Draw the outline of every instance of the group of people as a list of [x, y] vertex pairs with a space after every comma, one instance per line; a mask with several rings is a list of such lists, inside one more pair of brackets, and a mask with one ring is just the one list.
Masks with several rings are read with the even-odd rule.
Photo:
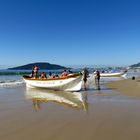
[[48, 77], [47, 76], [45, 72], [42, 72], [39, 76], [39, 67], [38, 66], [34, 66], [32, 69], [31, 77], [34, 78], [40, 78], [45, 79], [49, 77], [50, 78], [55, 78], [60, 76], [63, 77], [69, 76], [67, 75], [73, 72], [69, 70], [67, 70], [69, 71], [65, 70], [60, 74], [62, 75], [58, 75], [58, 74], [53, 72], [49, 72]]
[[[38, 70], [39, 72], [39, 67], [38, 66], [34, 66], [32, 69], [31, 77], [34, 78], [40, 78], [44, 79], [48, 78], [45, 72], [42, 72], [39, 76]], [[89, 76], [89, 72], [85, 67], [82, 72], [83, 76], [84, 87], [86, 91], [87, 88], [87, 81]], [[100, 89], [100, 71], [97, 70], [96, 72], [95, 79], [95, 84], [97, 87], [97, 89]], [[60, 76], [62, 77], [66, 77], [67, 76], [71, 73], [73, 72], [69, 70], [67, 71], [68, 70], [64, 70], [61, 74]], [[49, 78], [54, 78], [59, 77], [59, 75], [55, 73], [49, 72]]]
[[[87, 69], [85, 67], [82, 72], [83, 76], [84, 85], [85, 91], [87, 88], [87, 80], [89, 76], [89, 73]], [[95, 73], [95, 84], [98, 90], [100, 90], [100, 71], [97, 70]]]

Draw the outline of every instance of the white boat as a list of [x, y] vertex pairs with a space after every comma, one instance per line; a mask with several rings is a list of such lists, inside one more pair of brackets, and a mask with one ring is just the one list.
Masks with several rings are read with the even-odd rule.
[[49, 78], [45, 79], [37, 78], [32, 78], [28, 76], [23, 76], [23, 78], [25, 82], [27, 87], [34, 88], [43, 88], [57, 90], [72, 91], [77, 91], [81, 90], [82, 85], [82, 81], [83, 75], [80, 73], [76, 73], [78, 74], [72, 74], [65, 77], [55, 78]]
[[104, 73], [100, 73], [100, 76], [103, 77], [118, 77], [123, 76], [128, 72], [126, 71], [122, 71], [120, 72], [116, 72]]
[[33, 106], [35, 110], [39, 110], [42, 103], [46, 103], [51, 102], [57, 103], [61, 105], [63, 105], [76, 109], [80, 110], [84, 110], [86, 111], [87, 109], [86, 96], [83, 96], [83, 94], [79, 92], [73, 92], [61, 91], [47, 90], [45, 89], [27, 88], [25, 96], [26, 96], [26, 99], [31, 99], [33, 103]]

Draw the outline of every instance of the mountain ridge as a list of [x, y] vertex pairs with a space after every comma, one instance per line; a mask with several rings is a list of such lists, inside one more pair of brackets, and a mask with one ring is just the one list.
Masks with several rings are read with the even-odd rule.
[[31, 63], [19, 66], [16, 67], [8, 68], [10, 70], [31, 70], [34, 66], [38, 66], [39, 68], [40, 69], [45, 70], [43, 69], [48, 70], [52, 70], [65, 69], [69, 69], [67, 67], [56, 64], [51, 64], [47, 62], [34, 62], [36, 63]]

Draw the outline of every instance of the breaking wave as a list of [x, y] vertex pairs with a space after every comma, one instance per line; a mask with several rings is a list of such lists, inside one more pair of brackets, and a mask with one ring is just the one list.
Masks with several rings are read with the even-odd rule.
[[0, 88], [5, 87], [3, 88], [10, 87], [15, 87], [24, 85], [26, 83], [22, 80], [0, 80]]

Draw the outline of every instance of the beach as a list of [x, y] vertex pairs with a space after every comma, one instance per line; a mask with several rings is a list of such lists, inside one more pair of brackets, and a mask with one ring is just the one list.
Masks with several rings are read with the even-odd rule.
[[[92, 81], [90, 81], [90, 85], [88, 90], [84, 91], [77, 92], [69, 96], [69, 92], [64, 92], [41, 90], [37, 90], [31, 91], [27, 89], [25, 85], [20, 85], [16, 87], [9, 87], [0, 89], [0, 139], [5, 140], [14, 140], [18, 139], [23, 140], [31, 139], [38, 140], [79, 140], [77, 139], [86, 140], [104, 140], [133, 140], [131, 139], [139, 140], [140, 136], [139, 129], [140, 131], [140, 124], [139, 120], [140, 116], [140, 97], [138, 93], [140, 86], [137, 86], [137, 82], [140, 80], [136, 78], [136, 80], [129, 79], [125, 80], [114, 81], [108, 84], [101, 84], [101, 90], [97, 90], [93, 85]], [[135, 95], [134, 97], [129, 95]], [[52, 97], [53, 94], [54, 100]]]
[[117, 81], [110, 83], [107, 84], [107, 87], [111, 88], [120, 92], [124, 95], [133, 97], [140, 98], [140, 77], [136, 77], [138, 78], [135, 78], [133, 81], [132, 78], [127, 79], [123, 80], [119, 81], [121, 80]]
[[140, 47], [140, 0], [0, 0], [0, 46], [1, 50], [0, 59], [0, 140], [140, 140]]

